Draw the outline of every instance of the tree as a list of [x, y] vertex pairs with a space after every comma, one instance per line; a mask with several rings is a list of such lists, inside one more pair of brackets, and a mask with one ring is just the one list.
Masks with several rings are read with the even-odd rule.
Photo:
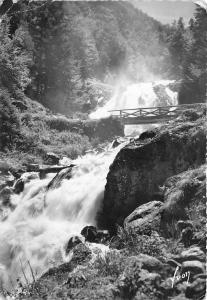
[[184, 60], [183, 65], [183, 78], [181, 87], [179, 95], [179, 102], [182, 103], [206, 102], [206, 95], [207, 73], [207, 15], [206, 10], [198, 6], [197, 6], [195, 15], [195, 19], [191, 28], [193, 36], [193, 41], [191, 46]]
[[22, 25], [19, 29], [14, 35], [15, 36], [10, 36], [9, 31], [10, 21], [8, 18], [4, 17], [0, 27], [0, 88], [6, 89], [14, 95], [17, 91], [24, 91], [27, 86], [30, 82], [29, 71], [29, 67], [31, 60], [27, 50], [24, 44], [26, 33]]

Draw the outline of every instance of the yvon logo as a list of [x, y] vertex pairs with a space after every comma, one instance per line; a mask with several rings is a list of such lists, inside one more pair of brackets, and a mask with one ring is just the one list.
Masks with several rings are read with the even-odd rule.
[[179, 273], [179, 267], [177, 266], [175, 270], [173, 278], [169, 278], [172, 280], [172, 287], [173, 289], [174, 285], [182, 279], [182, 280], [186, 279], [187, 284], [189, 283], [190, 273], [190, 271], [188, 271], [184, 273]]

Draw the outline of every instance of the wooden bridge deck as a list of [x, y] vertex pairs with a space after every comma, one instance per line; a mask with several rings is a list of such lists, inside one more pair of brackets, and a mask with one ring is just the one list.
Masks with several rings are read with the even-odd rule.
[[122, 122], [124, 125], [131, 124], [146, 124], [161, 123], [166, 122], [177, 117], [180, 113], [181, 112], [190, 109], [197, 107], [195, 106], [203, 105], [203, 103], [196, 103], [194, 104], [188, 104], [172, 106], [147, 107], [145, 108], [125, 109], [115, 110], [111, 110], [112, 116], [116, 118], [120, 118]]

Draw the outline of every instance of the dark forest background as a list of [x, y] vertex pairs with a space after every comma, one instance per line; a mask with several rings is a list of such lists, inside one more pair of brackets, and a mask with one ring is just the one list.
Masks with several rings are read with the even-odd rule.
[[[63, 114], [70, 118], [87, 119], [87, 115], [97, 106], [97, 98], [101, 95], [107, 96], [108, 90], [93, 84], [94, 81], [113, 84], [115, 79], [123, 76], [132, 82], [146, 81], [152, 78], [175, 79], [179, 82], [179, 103], [205, 102], [206, 97], [207, 43], [207, 11], [195, 5], [195, 14], [188, 25], [184, 25], [182, 18], [170, 25], [163, 25], [134, 7], [129, 3], [120, 1], [100, 2], [77, 1], [59, 2], [44, 1], [38, 2], [20, 1], [14, 4], [9, 0], [4, 0], [0, 10], [1, 19], [0, 30], [0, 108], [1, 122], [0, 151], [17, 148], [27, 152], [44, 152], [50, 148], [53, 140], [52, 149], [56, 151], [63, 144], [76, 144], [72, 149], [67, 149], [66, 154], [75, 157], [90, 147], [92, 136], [96, 139], [97, 124], [80, 126], [72, 123], [62, 116], [54, 117], [50, 111]], [[96, 140], [91, 143], [98, 144]]]

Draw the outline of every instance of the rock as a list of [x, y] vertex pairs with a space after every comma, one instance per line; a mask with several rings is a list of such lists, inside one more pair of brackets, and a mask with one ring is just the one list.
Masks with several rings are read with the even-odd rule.
[[194, 281], [191, 285], [187, 287], [186, 292], [185, 294], [187, 298], [194, 299], [202, 299], [204, 300], [206, 293], [206, 279], [202, 279], [198, 278], [198, 279]]
[[22, 111], [27, 110], [27, 107], [23, 102], [19, 101], [13, 101], [12, 104], [13, 105], [15, 106]]
[[125, 229], [129, 229], [130, 228], [140, 233], [145, 233], [153, 231], [159, 231], [160, 229], [161, 216], [163, 203], [159, 201], [152, 201], [147, 203], [140, 206], [127, 217], [124, 221], [124, 225]]
[[41, 279], [46, 279], [46, 280], [51, 277], [49, 276], [55, 276], [57, 277], [56, 281], [58, 281], [61, 276], [65, 273], [67, 273], [67, 274], [76, 268], [77, 266], [82, 265], [89, 262], [90, 261], [92, 257], [92, 253], [90, 249], [84, 244], [80, 243], [73, 248], [73, 252], [72, 259], [68, 262], [61, 265], [60, 266], [49, 269], [46, 273], [41, 276]]
[[193, 229], [190, 227], [186, 227], [188, 228], [183, 229], [181, 233], [181, 237], [180, 241], [184, 244], [185, 247], [189, 247], [191, 244], [191, 243], [193, 236]]
[[57, 165], [59, 163], [60, 157], [54, 153], [50, 152], [49, 151], [46, 155], [45, 160], [46, 160], [48, 164], [55, 165]]
[[186, 273], [184, 272], [190, 271], [191, 277], [196, 274], [205, 273], [205, 265], [201, 262], [198, 260], [192, 260], [190, 261], [185, 261], [182, 263], [181, 270], [182, 268], [181, 273]]
[[97, 231], [96, 227], [92, 226], [86, 226], [82, 229], [81, 234], [83, 236], [84, 236], [86, 241], [91, 242], [96, 242], [97, 235]]
[[192, 225], [193, 225], [194, 221], [192, 220], [192, 216], [188, 214], [188, 210], [195, 201], [202, 203], [205, 195], [205, 184], [196, 178], [205, 174], [206, 167], [207, 166], [203, 165], [198, 168], [191, 170], [186, 171], [174, 176], [170, 177], [165, 181], [164, 186], [165, 191], [164, 196], [164, 205], [163, 218], [170, 221], [168, 223], [172, 221], [172, 219], [174, 223], [177, 219], [177, 228], [179, 232], [188, 228], [194, 229]]
[[15, 181], [15, 177], [12, 175], [10, 171], [6, 171], [2, 172], [0, 170], [0, 189], [4, 188], [4, 187], [8, 186], [12, 187]]
[[[161, 127], [158, 134], [154, 138], [143, 140], [143, 143], [130, 143], [120, 150], [111, 166], [107, 176], [107, 180], [102, 208], [98, 218], [98, 224], [100, 227], [110, 229], [111, 232], [115, 232], [115, 224], [122, 225], [125, 218], [139, 206], [153, 200], [153, 194], [159, 191], [159, 187], [164, 185], [166, 180], [170, 177], [193, 168], [198, 168], [200, 165], [205, 163], [206, 146], [205, 139], [204, 121], [200, 120], [194, 122], [184, 123], [172, 122], [166, 126]], [[182, 201], [182, 190], [179, 198], [169, 199], [166, 194], [165, 201], [168, 201], [168, 214], [166, 213], [165, 223], [172, 220], [168, 217], [171, 210], [173, 215], [177, 216], [177, 220], [182, 219], [185, 212], [184, 207], [190, 203], [186, 200], [192, 199], [194, 194], [190, 195], [188, 188], [184, 194], [184, 201]], [[190, 190], [196, 192], [198, 182], [195, 182], [195, 186]]]
[[114, 148], [118, 147], [121, 143], [116, 139], [114, 140], [113, 141], [111, 145], [112, 148]]
[[20, 178], [15, 182], [14, 186], [13, 191], [14, 189], [14, 193], [18, 194], [22, 192], [24, 189], [24, 180], [21, 178]]
[[[58, 188], [61, 184], [64, 179], [69, 180], [71, 178], [72, 174], [72, 170], [75, 165], [74, 166], [73, 164], [68, 167], [52, 168], [50, 169], [49, 174], [50, 172], [52, 173], [56, 170], [58, 172], [54, 178], [50, 181], [47, 187], [49, 189], [54, 189]], [[48, 170], [44, 170], [41, 174], [40, 172], [40, 178], [45, 178], [41, 176], [43, 176], [43, 173], [46, 174], [45, 172], [49, 173], [48, 172]]]
[[96, 242], [99, 243], [103, 243], [107, 241], [110, 237], [109, 231], [107, 230], [97, 230]]
[[142, 269], [142, 262], [135, 256], [131, 257], [130, 257], [125, 261], [126, 266], [123, 273], [120, 275], [117, 281], [117, 287], [119, 291], [119, 295], [121, 296], [121, 299], [134, 299], [134, 297], [141, 287], [142, 287], [142, 291], [147, 292], [151, 291], [152, 292], [156, 287], [160, 285], [161, 279], [160, 275], [156, 273], [149, 273], [146, 269]]
[[142, 269], [146, 269], [147, 271], [152, 272], [156, 271], [157, 272], [163, 268], [163, 264], [156, 258], [145, 254], [138, 254], [140, 255], [136, 256], [136, 260], [140, 262], [141, 263], [141, 267]]
[[188, 227], [192, 228], [193, 230], [193, 225], [192, 221], [188, 221], [187, 219], [187, 221], [179, 220], [177, 223], [177, 227], [178, 231], [182, 232], [182, 230], [187, 228]]
[[195, 233], [194, 233], [192, 238], [191, 241], [191, 245], [195, 245], [194, 244], [199, 246], [202, 250], [202, 251], [206, 251], [206, 234], [202, 232], [197, 232]]
[[68, 255], [71, 250], [77, 245], [84, 242], [82, 240], [79, 236], [74, 236], [70, 238], [67, 244], [66, 249], [66, 255]]
[[3, 188], [0, 192], [0, 200], [1, 200], [3, 205], [8, 205], [12, 204], [10, 202], [10, 198], [13, 193], [13, 189], [11, 187], [7, 187], [7, 186]]
[[170, 299], [173, 300], [187, 300], [189, 299], [184, 296], [186, 295], [180, 294], [182, 295], [178, 295]]
[[26, 172], [22, 174], [20, 178], [21, 179], [25, 182], [23, 183], [27, 183], [31, 181], [32, 180], [39, 179], [39, 173], [37, 172]]
[[151, 138], [154, 138], [156, 135], [157, 134], [155, 130], [148, 130], [140, 134], [139, 139], [139, 140], [143, 140]]
[[206, 258], [204, 253], [200, 248], [195, 246], [196, 247], [192, 247], [184, 251], [180, 254], [181, 262], [188, 260], [188, 261], [193, 260], [198, 260], [202, 262], [205, 262]]
[[28, 172], [39, 172], [39, 170], [40, 166], [37, 164], [28, 164], [26, 165], [27, 171]]
[[59, 160], [59, 165], [63, 166], [67, 166], [66, 167], [72, 164], [72, 160], [69, 158], [65, 156], [64, 155], [60, 161]]

